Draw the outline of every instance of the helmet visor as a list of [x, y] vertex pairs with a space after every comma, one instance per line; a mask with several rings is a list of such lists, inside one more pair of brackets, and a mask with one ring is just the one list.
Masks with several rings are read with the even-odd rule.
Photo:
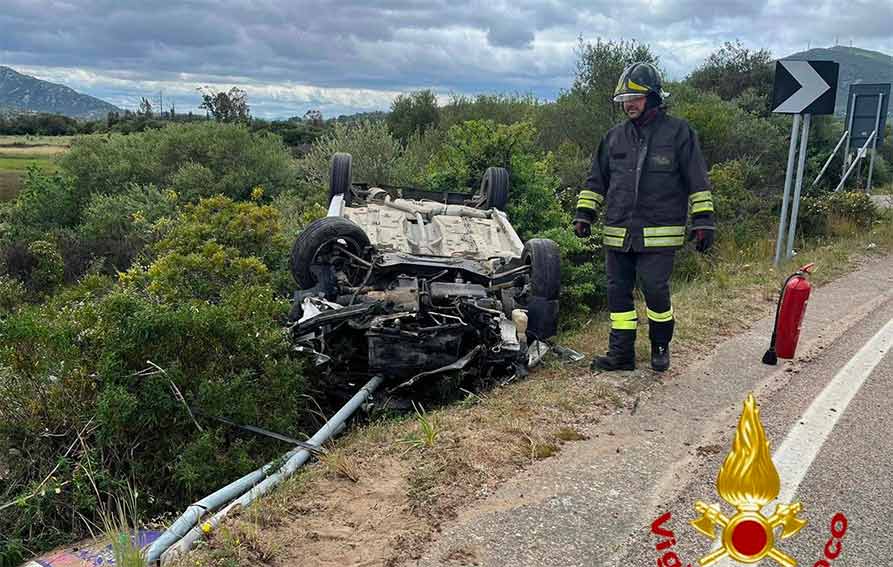
[[644, 98], [647, 96], [641, 93], [621, 93], [614, 96], [613, 101], [616, 102], [622, 102]]

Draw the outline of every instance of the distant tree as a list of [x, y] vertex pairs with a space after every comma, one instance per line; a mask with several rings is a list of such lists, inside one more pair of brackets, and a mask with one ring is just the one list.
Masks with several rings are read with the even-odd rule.
[[138, 114], [147, 117], [151, 117], [153, 113], [153, 108], [151, 102], [145, 97], [141, 97], [141, 102], [140, 102]]
[[579, 41], [576, 76], [572, 87], [575, 92], [583, 94], [594, 103], [610, 107], [615, 87], [622, 72], [629, 65], [636, 62], [645, 62], [658, 65], [658, 57], [654, 55], [648, 45], [632, 40], [604, 41], [599, 38], [595, 43], [583, 42], [582, 37]]
[[202, 102], [199, 107], [207, 110], [214, 119], [220, 122], [244, 122], [249, 120], [249, 109], [246, 92], [238, 87], [232, 87], [228, 92], [216, 91], [207, 86], [198, 89], [202, 94]]
[[311, 109], [306, 112], [303, 118], [304, 122], [309, 122], [311, 125], [319, 127], [323, 125], [324, 121], [323, 115], [321, 111], [316, 109]]
[[447, 104], [440, 108], [440, 121], [438, 127], [446, 129], [456, 124], [469, 120], [491, 120], [500, 124], [512, 124], [523, 121], [533, 121], [542, 103], [532, 94], [523, 95], [519, 94], [481, 94], [474, 96], [458, 94], [452, 94]]
[[576, 75], [572, 88], [561, 93], [555, 103], [540, 107], [535, 123], [539, 131], [539, 141], [547, 150], [556, 150], [567, 141], [573, 143], [586, 155], [591, 154], [604, 132], [618, 121], [621, 116], [612, 100], [613, 93], [619, 78], [625, 68], [636, 61], [658, 64], [658, 59], [647, 44], [624, 40], [606, 41], [599, 39], [594, 43], [584, 42], [581, 38], [577, 51], [578, 57]]
[[405, 94], [399, 95], [392, 103], [387, 120], [389, 129], [394, 137], [405, 143], [415, 133], [424, 133], [428, 128], [437, 127], [440, 119], [440, 114], [434, 93], [430, 90], [420, 90]]
[[726, 42], [721, 48], [709, 55], [705, 61], [687, 78], [687, 82], [699, 90], [712, 91], [725, 100], [731, 100], [740, 96], [744, 93], [748, 93], [748, 106], [753, 106], [752, 99], [765, 100], [765, 108], [763, 112], [767, 112], [773, 79], [772, 57], [770, 51], [765, 49], [753, 50], [744, 47], [739, 40], [734, 43]]

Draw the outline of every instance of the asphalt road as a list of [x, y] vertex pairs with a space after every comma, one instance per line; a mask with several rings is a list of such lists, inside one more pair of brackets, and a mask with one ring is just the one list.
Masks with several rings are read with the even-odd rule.
[[[848, 520], [839, 555], [828, 564], [835, 566], [879, 566], [893, 555], [893, 536], [889, 533], [893, 508], [893, 354], [885, 353], [893, 344], [893, 308], [893, 262], [886, 259], [815, 291], [809, 305], [797, 360], [770, 367], [759, 363], [773, 322], [768, 319], [757, 323], [752, 331], [726, 341], [711, 355], [684, 373], [648, 390], [634, 413], [627, 407], [589, 430], [590, 439], [569, 446], [556, 458], [541, 462], [501, 488], [495, 495], [465, 511], [433, 544], [418, 565], [557, 566], [654, 566], [668, 550], [677, 554], [681, 565], [697, 565], [697, 559], [711, 550], [711, 541], [690, 527], [696, 500], [719, 504], [729, 517], [735, 510], [717, 496], [715, 477], [729, 449], [746, 393], [754, 392], [782, 485], [782, 496], [802, 503], [807, 526], [793, 537], [777, 542], [778, 548], [809, 567], [822, 558], [834, 514], [843, 513]], [[672, 515], [662, 526], [673, 531], [674, 545], [658, 552], [654, 547], [665, 539], [651, 533], [651, 523], [667, 511]], [[758, 565], [779, 565], [768, 557]], [[737, 565], [725, 559], [713, 565]], [[678, 564], [668, 557], [667, 567]]]

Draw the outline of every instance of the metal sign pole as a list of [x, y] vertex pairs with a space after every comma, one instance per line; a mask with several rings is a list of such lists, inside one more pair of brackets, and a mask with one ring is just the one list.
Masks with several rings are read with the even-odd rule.
[[792, 210], [789, 228], [786, 256], [789, 259], [793, 257], [793, 248], [797, 222], [803, 177], [804, 176], [806, 152], [808, 140], [811, 118], [811, 114], [806, 114], [803, 120], [803, 125], [800, 146], [800, 150], [798, 167], [792, 203]]
[[878, 102], [875, 125], [874, 131], [876, 133], [873, 144], [869, 167], [868, 176], [866, 187], [866, 193], [870, 193], [872, 184], [872, 177], [877, 145], [878, 136], [877, 134], [879, 130], [882, 104], [884, 95], [885, 94], [879, 93], [878, 97]]
[[858, 94], [854, 93], [853, 94], [849, 115], [849, 122], [847, 126], [846, 139], [846, 144], [844, 147], [844, 157], [842, 171], [842, 175], [846, 173], [850, 160], [850, 150], [849, 146], [850, 140], [850, 133], [852, 132], [854, 117], [856, 101]]
[[783, 196], [775, 254], [774, 263], [777, 266], [780, 260], [785, 226], [787, 219], [787, 212], [794, 166], [794, 162], [801, 119], [801, 114], [795, 114], [793, 120], [786, 173]]

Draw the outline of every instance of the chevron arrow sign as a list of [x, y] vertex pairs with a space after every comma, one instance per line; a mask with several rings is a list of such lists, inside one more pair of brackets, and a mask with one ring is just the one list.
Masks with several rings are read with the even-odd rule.
[[772, 106], [772, 112], [791, 114], [833, 114], [836, 99], [839, 64], [831, 61], [778, 60], [776, 64]]

